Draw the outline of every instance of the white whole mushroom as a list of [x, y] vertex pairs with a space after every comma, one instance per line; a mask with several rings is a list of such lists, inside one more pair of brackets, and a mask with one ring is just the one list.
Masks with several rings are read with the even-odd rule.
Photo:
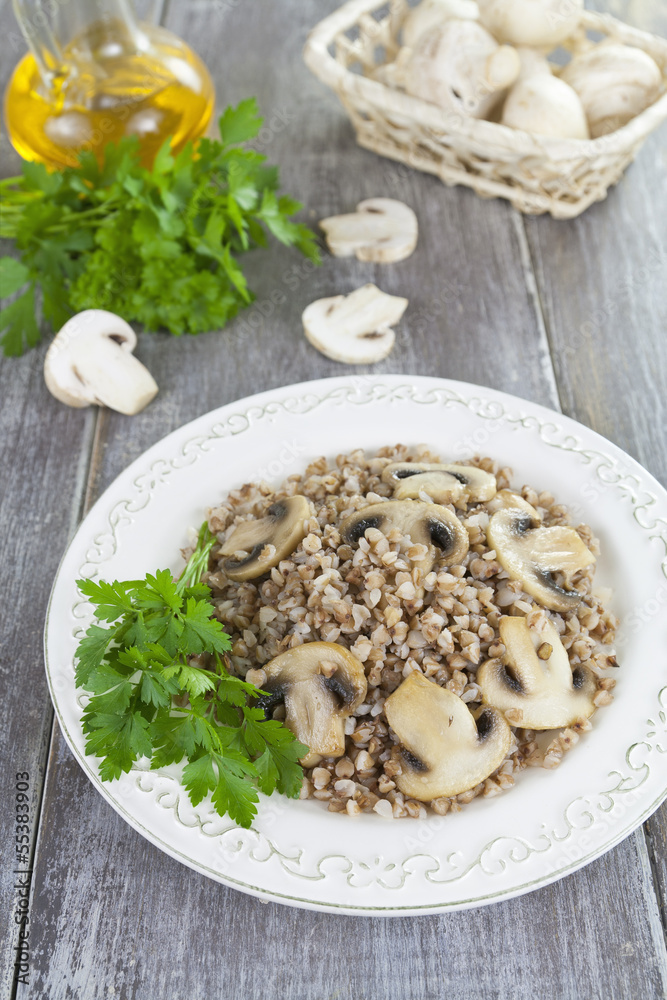
[[518, 81], [509, 93], [504, 105], [500, 122], [515, 129], [539, 135], [559, 138], [588, 139], [589, 135], [587, 120], [581, 101], [573, 89], [560, 78], [545, 73], [539, 73]]
[[480, 12], [480, 21], [498, 41], [516, 45], [543, 47], [548, 50], [555, 47], [572, 35], [578, 25], [584, 6], [584, 0], [478, 0]]
[[479, 16], [479, 8], [476, 0], [421, 0], [417, 7], [412, 8], [407, 15], [402, 27], [402, 34], [403, 44], [410, 47], [414, 47], [420, 37], [450, 18], [477, 20]]
[[450, 19], [419, 38], [414, 49], [408, 52], [402, 65], [403, 84], [408, 93], [466, 117], [485, 118], [489, 116], [521, 72], [518, 52], [510, 46], [499, 45], [489, 32], [474, 20]]
[[127, 415], [134, 415], [143, 409], [157, 394], [158, 386], [149, 372], [132, 354], [137, 342], [133, 329], [120, 317], [105, 310], [92, 309], [76, 314], [60, 330], [49, 347], [44, 361], [44, 375], [47, 388], [60, 401], [77, 409], [95, 404], [105, 406]]
[[656, 62], [645, 52], [635, 47], [609, 41], [600, 44], [574, 57], [562, 72], [561, 79], [571, 86], [580, 97], [587, 117], [592, 137], [598, 137], [617, 130], [648, 107], [658, 98], [662, 84], [662, 74]]

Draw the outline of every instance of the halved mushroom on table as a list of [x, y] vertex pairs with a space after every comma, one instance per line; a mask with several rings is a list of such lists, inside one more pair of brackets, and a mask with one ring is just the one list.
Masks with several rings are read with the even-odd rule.
[[453, 503], [457, 501], [472, 502], [481, 502], [490, 500], [496, 494], [496, 480], [494, 476], [477, 467], [453, 464], [405, 462], [387, 464], [382, 473], [382, 480], [394, 486], [394, 498], [398, 500], [419, 498], [422, 491], [438, 503]]
[[47, 387], [53, 396], [71, 407], [82, 408], [94, 404], [107, 407], [127, 415], [134, 415], [143, 410], [158, 392], [158, 386], [150, 373], [132, 353], [137, 345], [137, 337], [133, 329], [120, 317], [105, 310], [91, 309], [82, 311], [69, 319], [52, 341], [44, 361], [44, 376]]
[[250, 520], [238, 524], [219, 551], [219, 556], [225, 557], [220, 567], [230, 579], [236, 581], [251, 580], [267, 572], [292, 553], [306, 533], [305, 523], [311, 515], [311, 504], [303, 495], [297, 495], [274, 502], [262, 519]]
[[496, 558], [512, 579], [519, 581], [524, 591], [550, 610], [569, 611], [580, 603], [584, 595], [574, 590], [566, 589], [555, 580], [554, 573], [561, 573], [567, 580], [576, 572], [595, 562], [595, 557], [585, 544], [574, 528], [560, 525], [545, 527], [540, 524], [537, 513], [523, 500], [522, 506], [510, 507], [499, 510], [491, 517], [487, 530], [487, 542], [496, 553]]
[[356, 544], [369, 528], [375, 528], [386, 534], [395, 529], [411, 539], [413, 545], [420, 544], [427, 546], [427, 551], [423, 558], [413, 560], [413, 565], [419, 569], [423, 577], [429, 573], [435, 559], [435, 547], [440, 548], [442, 557], [451, 565], [459, 564], [468, 553], [469, 541], [466, 529], [452, 512], [439, 505], [410, 500], [392, 500], [370, 505], [346, 517], [339, 526], [341, 537], [349, 544]]
[[399, 791], [420, 801], [430, 801], [436, 798], [458, 795], [473, 788], [498, 768], [509, 752], [512, 740], [511, 730], [501, 713], [494, 708], [486, 707], [475, 718], [461, 698], [427, 679], [419, 671], [414, 671], [385, 702], [385, 713], [390, 726], [401, 742], [393, 752], [393, 759], [400, 764], [401, 772], [395, 778]]
[[367, 691], [367, 682], [363, 666], [344, 646], [328, 642], [311, 642], [289, 649], [262, 667], [267, 677], [261, 688], [269, 693], [258, 700], [258, 706], [268, 712], [278, 704], [285, 702], [285, 724], [299, 740], [310, 748], [310, 753], [300, 760], [303, 766], [312, 767], [323, 757], [341, 757], [345, 751], [345, 720], [362, 703]]
[[572, 670], [567, 653], [553, 624], [547, 620], [531, 629], [525, 618], [504, 616], [499, 623], [500, 638], [506, 649], [503, 661], [489, 660], [478, 669], [477, 678], [484, 702], [504, 712], [513, 711], [513, 724], [529, 729], [544, 730], [559, 728], [571, 725], [579, 719], [591, 717], [595, 709], [594, 698], [597, 688], [595, 677], [589, 669], [580, 664]]

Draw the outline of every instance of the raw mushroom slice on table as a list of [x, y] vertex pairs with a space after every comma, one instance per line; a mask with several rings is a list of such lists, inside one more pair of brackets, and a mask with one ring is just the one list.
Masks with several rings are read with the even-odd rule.
[[373, 198], [359, 203], [354, 213], [333, 216], [320, 220], [320, 227], [324, 230], [328, 247], [334, 257], [354, 256], [361, 261], [381, 263], [396, 262], [406, 259], [415, 249], [418, 237], [418, 224], [416, 215], [411, 208], [399, 201], [387, 198]]
[[511, 728], [496, 708], [484, 708], [475, 718], [461, 698], [424, 677], [419, 671], [414, 671], [385, 702], [385, 713], [390, 726], [400, 741], [400, 746], [393, 751], [393, 759], [400, 764], [400, 772], [395, 779], [399, 789], [405, 794], [421, 801], [457, 795], [469, 790], [484, 780], [498, 768], [509, 752], [512, 742]]
[[384, 359], [392, 350], [395, 340], [393, 327], [401, 318], [408, 304], [408, 299], [388, 295], [372, 284], [367, 284], [346, 296], [342, 295], [317, 300], [308, 306], [302, 316], [305, 335], [312, 345], [330, 359], [350, 364], [370, 364]]

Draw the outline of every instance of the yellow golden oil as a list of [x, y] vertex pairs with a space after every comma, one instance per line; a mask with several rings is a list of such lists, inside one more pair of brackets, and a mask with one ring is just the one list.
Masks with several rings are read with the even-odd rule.
[[214, 89], [207, 69], [195, 53], [176, 37], [160, 28], [141, 26], [142, 50], [128, 44], [124, 25], [105, 23], [91, 26], [64, 49], [62, 63], [46, 86], [33, 54], [26, 55], [16, 68], [5, 93], [4, 113], [9, 138], [17, 151], [26, 160], [43, 162], [54, 167], [75, 166], [79, 150], [91, 150], [100, 161], [106, 143], [116, 142], [124, 136], [135, 135], [140, 139], [142, 163], [150, 167], [158, 150], [169, 136], [173, 151], [179, 151], [188, 140], [200, 137], [207, 129], [214, 107]]

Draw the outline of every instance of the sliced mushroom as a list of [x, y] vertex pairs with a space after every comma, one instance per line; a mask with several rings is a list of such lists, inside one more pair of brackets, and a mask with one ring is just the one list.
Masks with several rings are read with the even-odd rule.
[[262, 519], [245, 521], [237, 525], [218, 553], [225, 558], [221, 564], [221, 568], [229, 578], [235, 581], [251, 580], [265, 573], [291, 554], [306, 534], [304, 523], [311, 515], [311, 505], [303, 495], [297, 495], [274, 502]]
[[322, 757], [341, 757], [345, 751], [345, 719], [362, 703], [367, 691], [367, 683], [363, 666], [345, 647], [329, 642], [311, 642], [289, 649], [275, 658], [263, 667], [267, 680], [261, 687], [269, 693], [258, 700], [258, 705], [268, 712], [278, 703], [285, 702], [285, 724], [299, 740], [310, 748], [310, 752], [300, 762], [306, 767], [314, 766]]
[[385, 294], [373, 284], [367, 284], [346, 296], [340, 295], [315, 301], [306, 308], [302, 317], [305, 334], [310, 343], [326, 356], [334, 360], [350, 364], [370, 364], [384, 359], [393, 348], [395, 337], [392, 327], [401, 319], [409, 300]]
[[503, 616], [499, 624], [500, 639], [507, 649], [502, 663], [496, 660], [489, 660], [478, 669], [477, 680], [485, 703], [493, 706], [504, 712], [514, 711], [513, 724], [540, 731], [572, 725], [577, 719], [590, 717], [595, 709], [593, 698], [597, 688], [594, 675], [588, 668], [581, 666], [571, 669], [567, 653], [553, 624], [547, 620], [536, 627], [530, 628], [525, 618]]
[[418, 224], [416, 215], [411, 208], [399, 201], [387, 198], [376, 198], [363, 201], [357, 205], [356, 213], [334, 216], [320, 220], [320, 226], [325, 231], [328, 248], [335, 257], [346, 257], [355, 255], [358, 260], [383, 263], [400, 261], [410, 256], [416, 246], [418, 237]]
[[518, 494], [508, 489], [504, 489], [499, 491], [491, 498], [486, 509], [491, 514], [501, 510], [513, 508], [522, 511], [532, 518], [537, 524], [541, 521], [538, 513], [535, 508], [531, 505]]
[[459, 500], [480, 502], [489, 500], [496, 494], [496, 482], [495, 477], [481, 469], [471, 466], [447, 464], [414, 463], [391, 463], [384, 468], [381, 480], [394, 486], [394, 498], [399, 500], [419, 497], [422, 490], [437, 503], [447, 503]]
[[393, 757], [402, 767], [395, 780], [401, 792], [420, 801], [428, 801], [443, 796], [453, 796], [471, 789], [485, 779], [502, 763], [511, 746], [511, 730], [501, 713], [494, 708], [485, 708], [475, 718], [466, 705], [457, 695], [426, 679], [419, 671], [414, 671], [385, 702], [385, 713], [390, 726], [399, 738], [401, 746], [395, 749]]
[[47, 388], [59, 400], [73, 407], [80, 408], [95, 404], [106, 406], [127, 415], [133, 415], [141, 411], [157, 394], [158, 386], [148, 371], [132, 354], [137, 342], [135, 332], [123, 319], [105, 310], [90, 309], [76, 314], [62, 328], [51, 343], [44, 362], [44, 375]]
[[465, 558], [469, 547], [469, 539], [466, 529], [452, 512], [439, 505], [410, 500], [400, 501], [392, 500], [367, 506], [344, 519], [339, 526], [341, 537], [349, 544], [356, 544], [369, 528], [376, 528], [386, 534], [396, 528], [413, 543], [427, 546], [426, 556], [413, 560], [414, 566], [420, 570], [422, 578], [429, 573], [435, 559], [435, 545], [441, 549], [441, 554], [448, 565], [458, 564]]
[[508, 573], [511, 578], [520, 582], [524, 591], [532, 596], [543, 606], [552, 610], [566, 611], [576, 607], [584, 596], [576, 591], [563, 588], [555, 580], [553, 574], [559, 572], [567, 577], [595, 562], [595, 558], [574, 529], [566, 526], [541, 527], [538, 521], [523, 509], [510, 507], [498, 511], [491, 517], [487, 530], [487, 540], [490, 547], [495, 550], [497, 560]]

